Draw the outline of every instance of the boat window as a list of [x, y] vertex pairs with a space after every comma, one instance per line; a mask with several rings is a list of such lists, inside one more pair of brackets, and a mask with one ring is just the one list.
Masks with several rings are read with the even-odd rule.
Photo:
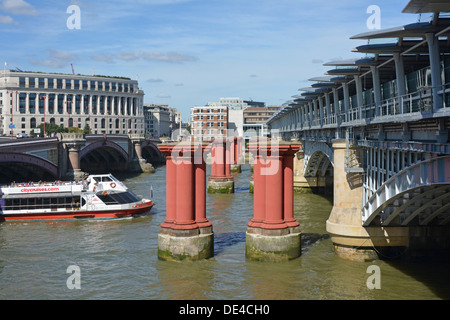
[[97, 195], [104, 203], [108, 205], [117, 204], [123, 204], [137, 202], [140, 200], [136, 195], [131, 192], [127, 191], [127, 192], [116, 193], [112, 193], [104, 195], [102, 194], [104, 193], [97, 193]]
[[22, 210], [45, 209], [68, 208], [80, 208], [80, 204], [81, 204], [79, 196], [75, 196], [71, 197], [55, 197], [51, 198], [47, 197], [39, 198], [31, 197], [33, 198], [22, 198], [8, 199], [4, 199], [4, 206], [2, 206], [4, 210]]

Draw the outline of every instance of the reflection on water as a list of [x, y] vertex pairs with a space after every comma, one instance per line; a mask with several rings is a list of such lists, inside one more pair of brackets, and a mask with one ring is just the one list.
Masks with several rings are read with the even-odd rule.
[[[157, 251], [159, 226], [165, 218], [165, 168], [161, 167], [152, 175], [145, 174], [118, 177], [137, 194], [149, 198], [151, 186], [156, 205], [148, 215], [112, 221], [27, 222], [7, 223], [0, 224], [0, 299], [231, 299], [281, 299], [285, 300], [298, 299], [449, 299], [450, 283], [447, 264], [429, 262], [425, 263], [409, 263], [398, 261], [377, 261], [366, 263], [351, 262], [337, 258], [332, 249], [331, 240], [325, 229], [325, 224], [332, 207], [332, 199], [312, 194], [295, 194], [295, 217], [300, 222], [302, 231], [302, 256], [292, 261], [275, 264], [249, 261], [245, 260], [245, 237], [246, 227], [253, 214], [253, 196], [248, 191], [251, 174], [249, 168], [244, 168], [243, 173], [235, 175], [236, 192], [230, 195], [216, 194], [207, 194], [207, 217], [213, 224], [215, 239], [214, 257], [203, 261], [178, 263], [157, 260]], [[66, 285], [68, 275], [65, 270], [73, 264], [81, 268], [81, 290], [69, 290]], [[379, 265], [381, 272], [381, 290], [369, 290], [366, 285], [368, 277], [367, 268], [373, 264]]]

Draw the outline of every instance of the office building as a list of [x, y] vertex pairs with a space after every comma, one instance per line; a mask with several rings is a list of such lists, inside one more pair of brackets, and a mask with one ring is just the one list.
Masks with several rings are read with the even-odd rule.
[[0, 82], [0, 135], [7, 135], [21, 133], [31, 134], [41, 123], [50, 123], [67, 128], [74, 127], [81, 130], [88, 126], [91, 134], [115, 134], [144, 133], [143, 99], [144, 93], [138, 87], [138, 82], [128, 78], [58, 74], [52, 74], [4, 70], [3, 78]]

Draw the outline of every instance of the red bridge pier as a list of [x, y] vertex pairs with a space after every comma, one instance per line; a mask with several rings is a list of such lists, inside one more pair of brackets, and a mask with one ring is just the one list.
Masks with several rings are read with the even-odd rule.
[[208, 193], [234, 193], [234, 179], [231, 173], [231, 166], [232, 154], [231, 150], [230, 145], [225, 139], [216, 139], [211, 144], [211, 174], [208, 180]]
[[188, 142], [163, 144], [158, 147], [166, 156], [166, 220], [161, 224], [158, 236], [158, 258], [162, 260], [169, 260], [173, 261], [188, 260], [192, 261], [209, 258], [214, 255], [214, 237], [212, 225], [206, 217], [206, 164], [203, 155], [207, 144]]
[[242, 172], [242, 168], [241, 164], [245, 162], [244, 160], [243, 149], [243, 144], [244, 138], [242, 137], [232, 137], [234, 138], [230, 138], [231, 144], [230, 148], [231, 152], [231, 163], [230, 167], [231, 173], [240, 173]]
[[250, 144], [249, 149], [255, 159], [254, 166], [254, 216], [248, 224], [246, 236], [246, 257], [251, 260], [264, 261], [284, 261], [296, 258], [301, 255], [301, 238], [300, 227], [293, 214], [293, 160], [295, 153], [299, 150], [300, 145], [287, 142], [268, 140], [259, 140], [259, 143]]

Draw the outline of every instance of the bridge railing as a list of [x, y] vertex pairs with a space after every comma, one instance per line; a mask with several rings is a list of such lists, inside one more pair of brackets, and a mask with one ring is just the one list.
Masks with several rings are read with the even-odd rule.
[[427, 113], [439, 108], [439, 106], [434, 106], [435, 101], [432, 94], [437, 92], [442, 98], [443, 102], [442, 107], [444, 109], [450, 110], [450, 82], [439, 87], [420, 87], [417, 91], [400, 96], [396, 96], [382, 101], [378, 106], [374, 103], [356, 107], [352, 107], [337, 114], [333, 113], [327, 115], [324, 109], [324, 116], [319, 117], [317, 111], [312, 113], [307, 110], [304, 115], [301, 122], [291, 128], [284, 128], [288, 131], [296, 130], [298, 128], [304, 129], [311, 128], [320, 128], [324, 126], [331, 126], [339, 124], [345, 124], [348, 126], [355, 122], [359, 124], [362, 122], [369, 122], [374, 119], [386, 119], [391, 122], [392, 117], [402, 117], [410, 115], [419, 115], [422, 113]]
[[433, 107], [433, 102], [432, 87], [424, 87], [415, 92], [407, 94], [399, 97], [394, 97], [383, 101], [380, 108], [380, 116], [391, 116], [407, 114], [411, 114], [417, 112], [432, 111]]
[[349, 123], [366, 119], [370, 120], [376, 118], [398, 116], [409, 115], [425, 112], [432, 112], [434, 103], [433, 96], [433, 91], [437, 90], [439, 95], [441, 95], [443, 99], [443, 108], [450, 108], [450, 82], [440, 87], [435, 88], [431, 87], [424, 87], [420, 88], [415, 92], [406, 94], [401, 96], [397, 96], [383, 100], [377, 110], [376, 104], [374, 103], [356, 107], [340, 113], [339, 115], [341, 123]]

